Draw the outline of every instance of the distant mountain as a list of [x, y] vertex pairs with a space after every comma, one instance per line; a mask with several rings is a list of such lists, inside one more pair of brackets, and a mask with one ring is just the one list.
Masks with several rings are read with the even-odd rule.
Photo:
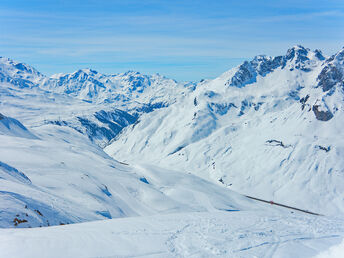
[[43, 75], [33, 68], [23, 63], [17, 62], [5, 57], [0, 57], [0, 82], [5, 83], [9, 83], [13, 85], [17, 86], [21, 88], [29, 87], [33, 87], [37, 85], [44, 77]]
[[[64, 126], [68, 126], [86, 135], [94, 142], [103, 147], [121, 131], [127, 125], [135, 123], [140, 114], [150, 112], [156, 109], [163, 108], [175, 103], [180, 96], [194, 89], [195, 83], [178, 83], [172, 79], [168, 79], [160, 75], [144, 75], [137, 72], [129, 71], [125, 73], [112, 75], [104, 75], [90, 69], [82, 69], [70, 74], [57, 74], [50, 77], [45, 76], [32, 67], [26, 64], [17, 62], [7, 58], [0, 58], [0, 82], [4, 83], [0, 89], [3, 97], [10, 96], [17, 100], [20, 92], [25, 92], [24, 98], [32, 97], [34, 95], [38, 98], [43, 98], [40, 96], [51, 96], [49, 100], [44, 99], [42, 104], [47, 101], [48, 103], [59, 102], [62, 104], [57, 115], [40, 122]], [[66, 109], [66, 105], [72, 107], [66, 112], [61, 111], [62, 105]], [[86, 112], [80, 107], [85, 105], [89, 107]], [[86, 103], [81, 104], [74, 99], [76, 98]], [[62, 103], [67, 101], [65, 106]], [[69, 114], [71, 109], [73, 114]]]
[[[100, 103], [112, 103], [116, 102], [121, 104], [135, 101], [143, 103], [167, 102], [168, 103], [175, 101], [175, 94], [170, 94], [176, 92], [179, 88], [179, 91], [183, 90], [185, 84], [179, 84], [175, 81], [156, 74], [157, 75], [144, 75], [137, 72], [130, 71], [125, 73], [112, 75], [104, 75], [90, 69], [82, 69], [70, 74], [58, 74], [54, 75], [50, 78], [46, 78], [41, 85], [41, 87], [55, 92], [67, 94], [88, 101]], [[154, 91], [155, 97], [151, 96]]]

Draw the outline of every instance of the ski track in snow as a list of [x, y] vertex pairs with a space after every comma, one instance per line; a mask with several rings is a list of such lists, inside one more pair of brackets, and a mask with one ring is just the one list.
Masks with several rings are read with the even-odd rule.
[[[296, 215], [267, 214], [266, 212], [248, 212], [230, 212], [186, 213], [117, 219], [55, 227], [16, 230], [12, 229], [0, 229], [0, 252], [6, 257], [33, 257], [38, 254], [51, 257], [205, 257], [311, 257], [324, 250], [330, 245], [339, 244], [344, 234], [344, 221], [312, 216]], [[295, 256], [299, 252], [303, 255]], [[17, 247], [20, 242], [20, 248]]]

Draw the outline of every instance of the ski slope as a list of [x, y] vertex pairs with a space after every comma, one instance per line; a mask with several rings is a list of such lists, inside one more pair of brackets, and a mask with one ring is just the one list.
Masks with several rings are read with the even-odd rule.
[[311, 257], [326, 250], [329, 246], [339, 244], [343, 236], [344, 228], [343, 220], [332, 220], [328, 218], [311, 216], [268, 213], [260, 211], [236, 211], [230, 212], [218, 211], [214, 212], [182, 213], [117, 219], [44, 228], [24, 229], [0, 229], [0, 253], [5, 257], [145, 257]]

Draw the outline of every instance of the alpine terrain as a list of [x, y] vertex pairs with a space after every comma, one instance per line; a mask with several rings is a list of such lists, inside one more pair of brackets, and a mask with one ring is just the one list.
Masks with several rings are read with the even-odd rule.
[[[342, 129], [344, 118], [344, 48], [331, 56], [324, 56], [321, 51], [294, 45], [285, 55], [273, 57], [261, 55], [255, 57], [213, 79], [205, 79], [198, 82], [178, 82], [158, 74], [146, 75], [132, 71], [115, 74], [102, 74], [91, 69], [81, 69], [73, 73], [46, 76], [29, 65], [4, 57], [0, 58], [0, 255], [6, 257], [291, 257], [335, 256], [343, 251], [344, 225], [344, 133]], [[300, 210], [272, 205], [277, 202]], [[272, 204], [258, 201], [247, 196], [268, 201]]]

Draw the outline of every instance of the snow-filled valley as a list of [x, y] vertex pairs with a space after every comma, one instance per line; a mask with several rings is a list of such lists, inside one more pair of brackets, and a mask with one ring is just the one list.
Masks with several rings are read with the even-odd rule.
[[[295, 46], [287, 51], [286, 55], [276, 57], [258, 56], [212, 80], [203, 80], [199, 82], [180, 82], [157, 75], [145, 75], [131, 71], [119, 74], [105, 75], [90, 69], [82, 69], [70, 74], [58, 74], [47, 77], [28, 65], [0, 57], [0, 251], [4, 257], [203, 257], [311, 257], [320, 253], [326, 256], [327, 249], [342, 242], [344, 235], [344, 134], [342, 129], [344, 106], [344, 49], [329, 57], [323, 56], [319, 50], [312, 51], [301, 46]], [[276, 202], [321, 214], [316, 216], [252, 200], [245, 195]]]

